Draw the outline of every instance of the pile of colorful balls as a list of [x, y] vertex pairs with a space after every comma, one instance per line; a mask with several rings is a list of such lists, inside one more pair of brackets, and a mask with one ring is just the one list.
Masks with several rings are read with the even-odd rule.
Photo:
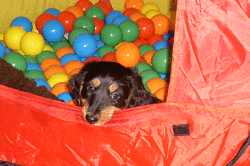
[[155, 4], [151, 2], [144, 4], [143, 0], [126, 0], [123, 12], [113, 9], [111, 5], [101, 1], [94, 4], [88, 0], [79, 0], [74, 6], [70, 6], [64, 11], [60, 11], [54, 8], [50, 8], [46, 10], [37, 18], [35, 22], [31, 22], [27, 17], [18, 17], [12, 20], [11, 25], [4, 34], [0, 34], [0, 58], [4, 59], [18, 69], [24, 72], [26, 77], [36, 80], [37, 86], [44, 86], [59, 98], [72, 105], [76, 105], [70, 89], [68, 83], [71, 77], [79, 72], [86, 62], [94, 61], [110, 61], [117, 62], [127, 67], [137, 67], [146, 89], [160, 99], [164, 101], [167, 95], [169, 78], [171, 66], [174, 31], [175, 19], [169, 17], [175, 16], [172, 11], [166, 15], [162, 14], [159, 7]]

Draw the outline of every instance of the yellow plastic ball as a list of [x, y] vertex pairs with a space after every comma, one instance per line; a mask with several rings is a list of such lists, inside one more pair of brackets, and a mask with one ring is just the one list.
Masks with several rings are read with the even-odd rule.
[[26, 33], [26, 31], [22, 28], [18, 26], [13, 26], [11, 27], [5, 32], [4, 37], [5, 44], [11, 49], [15, 51], [16, 50], [20, 50], [20, 43], [22, 38]]
[[145, 14], [147, 11], [152, 10], [160, 11], [160, 10], [159, 6], [152, 2], [149, 2], [145, 4], [141, 9], [141, 13]]
[[54, 52], [54, 50], [51, 46], [45, 45], [43, 51], [49, 51]]
[[150, 10], [145, 13], [146, 17], [150, 19], [156, 15], [159, 14], [160, 14], [162, 13], [158, 11], [153, 9], [154, 10]]
[[21, 42], [21, 50], [27, 55], [29, 55], [35, 57], [43, 51], [45, 44], [45, 43], [44, 39], [42, 35], [35, 32], [28, 32], [22, 37]]
[[56, 84], [64, 82], [68, 82], [70, 79], [71, 78], [67, 75], [63, 73], [57, 73], [52, 75], [48, 78], [48, 79], [47, 81], [51, 88], [53, 88]]
[[25, 53], [21, 50], [19, 50], [15, 51], [21, 54], [21, 55], [25, 56]]
[[0, 33], [0, 40], [4, 40], [4, 34], [2, 33]]
[[39, 32], [38, 30], [37, 30], [35, 22], [32, 22], [32, 26], [33, 26], [32, 32], [40, 33]]
[[126, 42], [121, 42], [115, 46], [113, 47], [116, 49], [122, 44]]

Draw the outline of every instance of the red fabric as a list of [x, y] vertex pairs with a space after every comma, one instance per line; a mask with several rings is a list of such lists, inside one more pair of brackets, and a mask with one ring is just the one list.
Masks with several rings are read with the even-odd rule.
[[[177, 22], [176, 26], [170, 87], [168, 98], [166, 103], [151, 105], [129, 109], [116, 112], [111, 121], [102, 126], [98, 127], [88, 124], [81, 119], [81, 108], [26, 93], [0, 85], [0, 160], [5, 160], [19, 164], [32, 165], [115, 165], [157, 165], [185, 166], [189, 165], [202, 166], [218, 166], [225, 165], [233, 159], [248, 136], [250, 129], [250, 114], [249, 110], [250, 102], [249, 97], [250, 90], [249, 57], [250, 41], [248, 33], [250, 27], [249, 16], [250, 12], [249, 8], [250, 2], [246, 1], [222, 0], [190, 1], [178, 0]], [[190, 136], [174, 136], [172, 125], [189, 124], [190, 128]], [[250, 149], [249, 146], [236, 165], [250, 165]]]

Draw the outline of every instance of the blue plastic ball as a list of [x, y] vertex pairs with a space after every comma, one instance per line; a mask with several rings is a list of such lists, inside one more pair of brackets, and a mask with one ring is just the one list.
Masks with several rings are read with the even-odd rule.
[[12, 52], [12, 50], [10, 48], [6, 46], [5, 49], [5, 54]]
[[64, 36], [65, 32], [65, 29], [62, 23], [56, 20], [50, 20], [46, 22], [43, 27], [42, 30], [43, 35], [46, 40], [50, 42], [57, 42], [61, 40]]
[[4, 45], [0, 40], [0, 58], [3, 58], [5, 55], [5, 50], [6, 50]]
[[91, 56], [95, 56], [101, 58], [101, 57], [98, 52], [95, 52], [94, 55]]
[[100, 34], [93, 34], [92, 36], [98, 41], [99, 40], [101, 40]]
[[64, 92], [62, 93], [57, 96], [59, 100], [60, 99], [62, 100], [66, 103], [71, 100], [74, 99], [72, 92]]
[[75, 60], [81, 62], [81, 58], [77, 55], [72, 53], [70, 53], [63, 55], [60, 59], [60, 61], [64, 67], [69, 61]]
[[106, 17], [105, 20], [105, 21], [106, 26], [107, 24], [111, 24], [115, 17], [120, 16], [118, 15], [123, 15], [123, 13], [119, 11], [115, 10], [114, 10], [110, 12], [109, 12]]
[[27, 67], [26, 71], [33, 70], [37, 70], [41, 72], [43, 72], [43, 71], [40, 65], [36, 63], [29, 62], [27, 65]]
[[159, 40], [161, 41], [157, 41], [153, 46], [156, 50], [159, 50], [160, 49], [169, 47], [170, 43], [164, 40]]
[[49, 13], [55, 16], [56, 18], [60, 12], [60, 11], [54, 8], [49, 8], [45, 10], [44, 13]]
[[97, 43], [93, 36], [89, 34], [81, 34], [77, 36], [73, 42], [73, 48], [75, 53], [80, 57], [89, 57], [91, 56], [96, 52], [97, 48]]
[[18, 17], [15, 17], [17, 18], [13, 19], [10, 26], [12, 27], [13, 26], [18, 26], [23, 28], [23, 30], [24, 28], [26, 32], [31, 32], [33, 28], [32, 22], [27, 18], [25, 17], [21, 17], [22, 16]]
[[167, 34], [162, 35], [165, 40], [167, 41], [171, 39], [173, 36], [174, 38], [174, 31], [170, 31], [166, 33]]
[[101, 40], [98, 40], [97, 43], [97, 50], [101, 47], [105, 45]]
[[124, 15], [120, 15], [116, 17], [115, 17], [112, 22], [114, 24], [118, 25], [119, 26], [122, 22], [127, 20], [131, 20], [128, 16]]
[[46, 82], [48, 81], [44, 81], [46, 80], [39, 78], [35, 78], [37, 79], [34, 79], [36, 83], [36, 87], [43, 86], [45, 86], [50, 92], [51, 88], [50, 85]]

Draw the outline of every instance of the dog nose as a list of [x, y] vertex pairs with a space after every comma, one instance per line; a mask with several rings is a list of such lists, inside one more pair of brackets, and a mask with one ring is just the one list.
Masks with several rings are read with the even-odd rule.
[[85, 117], [87, 122], [91, 124], [95, 124], [98, 120], [98, 118], [94, 116], [88, 115], [87, 113], [86, 117]]

